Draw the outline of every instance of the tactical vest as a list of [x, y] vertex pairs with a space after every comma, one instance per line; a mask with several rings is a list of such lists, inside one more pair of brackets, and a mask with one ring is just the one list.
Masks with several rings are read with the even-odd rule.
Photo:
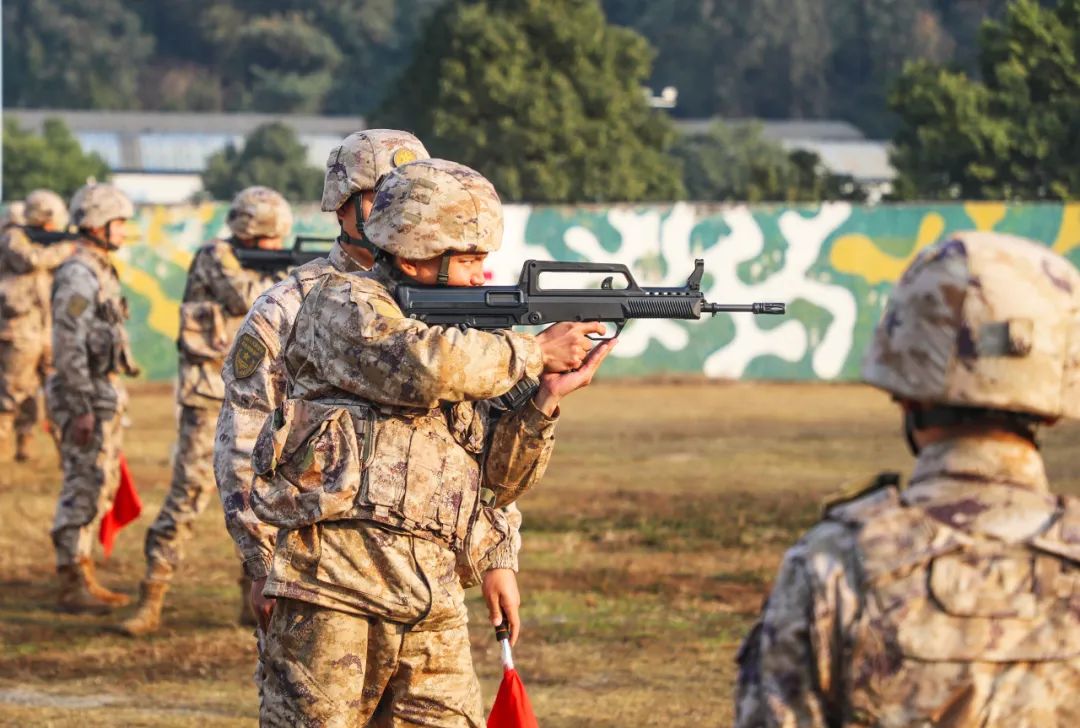
[[[844, 725], [889, 726], [1080, 726], [1080, 545], [1080, 501], [1013, 487], [1010, 523], [1032, 524], [1031, 536], [1013, 544], [994, 534], [964, 529], [964, 505], [957, 506], [952, 524], [906, 503], [893, 486], [828, 510], [827, 518], [855, 529], [859, 551], [861, 607], [844, 645]], [[992, 484], [967, 486], [972, 489], [1009, 487]]]
[[258, 518], [280, 528], [295, 529], [321, 521], [349, 519], [367, 520], [398, 528], [457, 550], [464, 547], [480, 505], [494, 502], [494, 494], [481, 488], [482, 463], [489, 424], [489, 409], [486, 403], [463, 402], [427, 410], [394, 407], [347, 398], [319, 398], [314, 400], [289, 398], [269, 418], [257, 440], [252, 457], [257, 476], [251, 503]]
[[[178, 372], [178, 401], [185, 406], [211, 408], [219, 406], [224, 397], [224, 385], [221, 376], [224, 360], [244, 319], [243, 315], [232, 315], [220, 301], [215, 300], [209, 287], [196, 280], [190, 274], [180, 308], [180, 326], [177, 345], [180, 356]], [[239, 268], [228, 273], [229, 277], [241, 277], [251, 285], [253, 292], [261, 293], [282, 279], [285, 275], [268, 274], [258, 271]], [[217, 248], [225, 248], [218, 254], [232, 256], [231, 246], [222, 240], [201, 247], [192, 265], [194, 273], [196, 266], [220, 265], [220, 261], [202, 262]]]
[[80, 247], [77, 251], [63, 266], [82, 266], [94, 276], [99, 284], [94, 305], [94, 314], [88, 324], [86, 343], [89, 369], [92, 376], [105, 378], [113, 374], [136, 375], [138, 371], [124, 324], [129, 319], [129, 309], [127, 300], [123, 295], [117, 272], [114, 267], [97, 256]]

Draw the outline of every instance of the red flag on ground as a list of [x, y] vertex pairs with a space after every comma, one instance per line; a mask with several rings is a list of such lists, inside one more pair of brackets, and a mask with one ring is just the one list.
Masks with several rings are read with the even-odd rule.
[[508, 632], [502, 633], [497, 629], [497, 635], [506, 634], [506, 638], [500, 640], [504, 670], [503, 678], [492, 709], [487, 721], [487, 728], [538, 728], [538, 723], [522, 681], [513, 664]]
[[142, 509], [142, 504], [133, 482], [125, 456], [121, 453], [119, 457], [120, 481], [118, 489], [111, 508], [102, 518], [99, 531], [99, 541], [103, 548], [104, 555], [107, 559], [111, 554], [116, 537], [120, 530], [139, 516]]

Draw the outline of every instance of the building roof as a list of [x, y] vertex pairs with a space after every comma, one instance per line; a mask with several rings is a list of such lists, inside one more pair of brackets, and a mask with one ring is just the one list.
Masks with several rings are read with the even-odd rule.
[[331, 148], [349, 133], [366, 128], [364, 119], [357, 117], [339, 117], [281, 114], [99, 111], [4, 109], [6, 113], [24, 127], [38, 132], [47, 118], [60, 118], [86, 149], [100, 154], [113, 170], [124, 172], [201, 173], [210, 157], [230, 143], [241, 148], [245, 136], [260, 125], [277, 121], [292, 127], [307, 148], [310, 163], [322, 167]]
[[856, 141], [865, 139], [865, 135], [856, 127], [848, 122], [840, 120], [782, 119], [729, 118], [714, 117], [701, 119], [674, 119], [674, 124], [679, 131], [686, 135], [697, 135], [706, 133], [712, 125], [718, 122], [730, 125], [756, 124], [761, 126], [763, 138], [781, 142], [791, 139], [808, 139], [820, 141]]

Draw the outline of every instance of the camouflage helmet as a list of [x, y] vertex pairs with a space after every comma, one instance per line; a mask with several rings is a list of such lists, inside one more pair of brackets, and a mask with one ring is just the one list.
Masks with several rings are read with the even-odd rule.
[[15, 225], [21, 226], [26, 224], [25, 217], [25, 203], [22, 201], [15, 201], [9, 205], [5, 213], [1, 224], [5, 228]]
[[966, 232], [957, 234], [921, 252], [906, 270], [891, 296], [862, 364], [863, 381], [906, 399], [954, 407], [999, 410], [1043, 418], [1080, 417], [1080, 273], [1069, 261], [1037, 243], [1015, 236], [985, 232]]
[[395, 168], [413, 161], [430, 159], [430, 155], [420, 141], [408, 132], [384, 129], [371, 129], [350, 134], [337, 146], [332, 149], [327, 161], [321, 209], [328, 212], [337, 211], [354, 193], [375, 189], [380, 181]]
[[450, 252], [475, 253], [496, 251], [502, 244], [503, 218], [500, 200], [492, 184], [475, 170], [457, 163], [439, 159], [412, 162], [391, 172], [378, 188], [372, 211], [365, 226], [366, 235], [374, 245], [390, 254], [413, 260], [424, 260]]
[[73, 196], [71, 206], [72, 219], [75, 225], [81, 229], [87, 229], [103, 227], [113, 220], [120, 219], [131, 219], [134, 215], [134, 207], [126, 195], [113, 185], [108, 183], [93, 183], [80, 188]]
[[56, 227], [61, 230], [67, 227], [68, 221], [68, 211], [63, 199], [53, 191], [45, 189], [37, 189], [28, 194], [25, 201], [24, 212], [25, 225], [36, 227], [42, 227], [50, 222], [55, 223]]
[[227, 223], [233, 235], [241, 239], [287, 237], [293, 223], [293, 217], [289, 204], [278, 192], [263, 186], [253, 186], [244, 189], [236, 195], [231, 204], [227, 217]]

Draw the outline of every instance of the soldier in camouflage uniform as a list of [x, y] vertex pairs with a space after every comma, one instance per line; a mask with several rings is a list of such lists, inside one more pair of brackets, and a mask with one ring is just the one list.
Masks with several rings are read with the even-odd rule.
[[[590, 350], [587, 334], [604, 330], [597, 324], [561, 324], [536, 335], [430, 326], [403, 316], [392, 293], [399, 281], [456, 286], [482, 285], [485, 254], [499, 246], [502, 234], [501, 205], [490, 183], [470, 168], [441, 160], [424, 160], [393, 170], [380, 186], [364, 231], [380, 252], [371, 275], [330, 272], [306, 295], [285, 349], [290, 395], [266, 421], [251, 459], [257, 475], [252, 497], [255, 514], [280, 529], [265, 592], [276, 599], [264, 649], [262, 725], [376, 725], [481, 726], [483, 721], [478, 685], [471, 662], [463, 587], [482, 581], [505, 612], [517, 612], [516, 541], [502, 506], [513, 502], [541, 478], [552, 450], [558, 403], [563, 396], [588, 384], [612, 343]], [[534, 397], [498, 416], [490, 399], [505, 394], [523, 378], [544, 376]]]
[[285, 398], [286, 372], [281, 354], [303, 299], [319, 279], [331, 271], [360, 271], [373, 266], [373, 255], [362, 229], [372, 203], [376, 184], [396, 166], [429, 156], [421, 142], [409, 133], [394, 130], [373, 129], [351, 134], [329, 154], [321, 209], [336, 213], [342, 231], [328, 258], [320, 258], [294, 270], [284, 281], [273, 286], [257, 299], [240, 328], [223, 370], [224, 400], [218, 422], [214, 458], [215, 475], [224, 512], [226, 526], [241, 553], [244, 573], [252, 581], [251, 601], [265, 625], [273, 602], [262, 595], [271, 560], [276, 530], [258, 519], [250, 508], [250, 496], [254, 475], [251, 465], [253, 443], [267, 417]]
[[75, 251], [72, 242], [41, 244], [31, 239], [39, 232], [59, 232], [67, 229], [68, 215], [64, 201], [53, 191], [35, 190], [29, 194], [23, 207], [23, 225], [12, 225], [0, 239], [0, 460], [7, 460], [14, 446], [15, 460], [28, 460], [28, 447], [35, 426], [39, 419], [39, 394], [51, 364], [51, 319], [49, 300], [53, 271]]
[[59, 607], [65, 611], [102, 613], [128, 602], [127, 596], [110, 591], [96, 581], [90, 553], [98, 519], [110, 508], [119, 482], [119, 455], [122, 437], [122, 421], [129, 398], [119, 376], [138, 374], [123, 323], [129, 318], [127, 304], [109, 254], [125, 242], [125, 222], [135, 214], [131, 202], [111, 184], [92, 184], [77, 192], [72, 205], [72, 215], [81, 237], [72, 256], [56, 270], [51, 299], [55, 369], [46, 382], [46, 400], [51, 421], [59, 438], [63, 483], [51, 534], [55, 548], [60, 582]]
[[[147, 570], [141, 586], [138, 610], [119, 626], [122, 632], [135, 637], [158, 629], [164, 596], [181, 561], [185, 543], [191, 538], [195, 520], [205, 509], [214, 492], [213, 459], [215, 427], [225, 390], [220, 368], [242, 321], [257, 297], [286, 276], [286, 272], [243, 267], [235, 249], [280, 249], [292, 226], [292, 213], [286, 200], [273, 189], [257, 186], [244, 189], [233, 200], [226, 220], [233, 237], [214, 240], [198, 250], [191, 264], [181, 308], [177, 401], [179, 408], [179, 431], [170, 489], [158, 515], [148, 530], [145, 543]], [[254, 619], [246, 600], [251, 584], [241, 579], [242, 619]]]
[[788, 552], [761, 617], [739, 653], [737, 726], [1005, 726], [1050, 728], [1080, 725], [1080, 501], [1050, 492], [1034, 429], [1063, 417], [1080, 417], [1080, 273], [1067, 261], [1036, 243], [1002, 234], [961, 233], [920, 253], [898, 283], [863, 362], [864, 380], [892, 394], [903, 410], [906, 431], [917, 460], [908, 487], [898, 490], [895, 477], [880, 477], [868, 491], [829, 506], [822, 521]]

